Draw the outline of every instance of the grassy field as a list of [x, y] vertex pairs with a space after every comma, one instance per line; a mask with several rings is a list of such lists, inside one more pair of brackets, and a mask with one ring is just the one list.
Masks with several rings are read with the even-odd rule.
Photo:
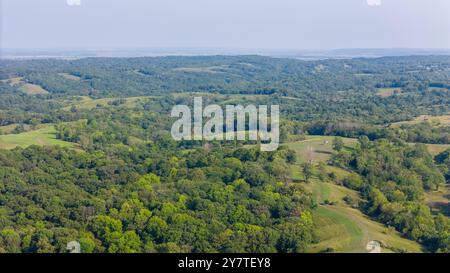
[[[305, 140], [301, 141], [293, 142], [285, 144], [290, 148], [296, 151], [299, 162], [300, 163], [311, 160], [314, 162], [323, 162], [327, 161], [330, 157], [332, 152], [332, 144], [334, 137], [330, 136], [307, 136]], [[346, 138], [341, 138], [346, 146], [350, 148], [358, 141], [356, 139]]]
[[50, 93], [49, 92], [38, 85], [25, 82], [23, 77], [15, 77], [13, 78], [1, 80], [1, 82], [6, 83], [12, 86], [17, 86], [20, 91], [29, 95], [46, 94]]
[[25, 83], [19, 87], [19, 90], [29, 95], [48, 94], [49, 92], [38, 85], [27, 83]]
[[433, 116], [427, 115], [421, 115], [410, 121], [406, 121], [398, 122], [391, 124], [391, 126], [399, 126], [404, 124], [409, 125], [420, 124], [418, 123], [426, 122], [430, 123], [432, 125], [437, 127], [442, 126], [450, 126], [450, 115]]
[[394, 95], [395, 94], [401, 93], [401, 89], [399, 88], [379, 88], [376, 94], [377, 96], [384, 97], [389, 97]]
[[56, 131], [53, 125], [49, 125], [40, 129], [23, 133], [17, 134], [0, 135], [0, 149], [12, 149], [19, 146], [24, 148], [33, 145], [56, 145], [58, 146], [75, 148], [77, 144], [56, 139]]
[[[9, 124], [11, 125], [1, 126], [0, 127], [0, 133], [1, 135], [12, 134], [13, 132], [20, 124]], [[23, 128], [23, 132], [27, 132], [33, 130], [37, 130], [46, 127], [48, 127], [48, 124], [40, 124], [32, 126], [27, 124], [22, 124]]]
[[312, 246], [309, 251], [312, 252], [323, 252], [327, 251], [332, 252], [364, 252], [364, 244], [360, 243], [363, 237], [363, 233], [359, 226], [345, 215], [340, 212], [321, 206], [315, 211], [314, 216], [316, 227], [316, 233], [320, 242]]
[[260, 98], [268, 98], [268, 95], [254, 94], [220, 94], [216, 93], [198, 92], [183, 92], [179, 93], [174, 93], [170, 95], [174, 97], [175, 98], [188, 98], [196, 96], [198, 97], [200, 96], [204, 98], [202, 99], [221, 99], [220, 104], [229, 104], [236, 101], [237, 100], [244, 105], [244, 101], [253, 101]]
[[246, 63], [239, 63], [240, 67], [241, 68], [232, 67], [229, 65], [220, 65], [206, 66], [202, 66], [182, 67], [174, 68], [173, 71], [183, 72], [190, 73], [208, 73], [212, 74], [219, 73], [224, 73], [233, 74], [233, 72], [237, 72], [236, 68], [237, 69], [248, 68], [255, 68], [256, 66], [252, 64]]
[[212, 74], [221, 72], [221, 70], [228, 69], [228, 66], [226, 65], [223, 65], [219, 66], [201, 67], [183, 67], [172, 69], [175, 71], [185, 72], [192, 73], [212, 73]]
[[1, 80], [1, 82], [6, 83], [12, 86], [22, 83], [23, 77], [17, 77], [13, 78]]
[[441, 213], [450, 217], [450, 185], [446, 184], [443, 188], [442, 186], [438, 191], [425, 192], [425, 201], [430, 208], [431, 208], [433, 213]]
[[68, 80], [78, 81], [82, 79], [81, 78], [77, 76], [67, 73], [59, 73], [57, 74]]
[[0, 134], [11, 134], [17, 126], [20, 126], [17, 124], [9, 124], [11, 125], [1, 126], [0, 127]]
[[[89, 97], [85, 96], [81, 96], [79, 97], [75, 97], [75, 99], [67, 102], [68, 106], [64, 107], [64, 110], [69, 110], [73, 107], [80, 109], [89, 110], [100, 106], [104, 107], [109, 105], [115, 101], [120, 99], [118, 98], [109, 98], [93, 99]], [[124, 98], [125, 102], [117, 106], [121, 106], [131, 108], [136, 106], [140, 102], [144, 102], [154, 97], [146, 96], [141, 96], [137, 97], [132, 97]]]
[[432, 155], [436, 155], [448, 149], [450, 149], [450, 144], [425, 144], [428, 149], [428, 150]]
[[[301, 141], [291, 142], [286, 144], [288, 147], [296, 151], [299, 163], [303, 163], [312, 159], [313, 162], [326, 162], [330, 158], [332, 151], [332, 144], [334, 137], [330, 136], [307, 136], [305, 140]], [[429, 151], [432, 155], [436, 155], [450, 148], [450, 144], [425, 144]], [[346, 147], [350, 149], [357, 143], [357, 139], [349, 138], [342, 138], [343, 141]], [[414, 146], [414, 143], [410, 144]]]
[[[307, 190], [311, 191], [316, 201], [320, 205], [314, 212], [318, 242], [310, 247], [309, 252], [322, 252], [326, 251], [341, 252], [367, 252], [366, 247], [367, 243], [371, 241], [377, 241], [381, 243], [382, 247], [382, 252], [422, 252], [421, 246], [415, 242], [401, 237], [399, 233], [377, 222], [370, 219], [359, 210], [352, 208], [343, 201], [344, 196], [350, 196], [356, 200], [360, 199], [358, 193], [341, 186], [315, 180], [306, 185]], [[334, 205], [326, 205], [326, 203], [331, 203]]]

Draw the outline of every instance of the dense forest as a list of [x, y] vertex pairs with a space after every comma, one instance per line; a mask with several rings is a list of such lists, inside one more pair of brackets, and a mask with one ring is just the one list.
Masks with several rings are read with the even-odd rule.
[[[65, 252], [68, 241], [79, 241], [83, 252], [307, 252], [324, 237], [318, 230], [320, 220], [316, 211], [334, 204], [318, 202], [310, 188], [317, 183], [326, 183], [341, 187], [358, 196], [359, 202], [346, 195], [345, 201], [372, 220], [394, 230], [403, 238], [419, 243], [424, 252], [450, 252], [450, 220], [448, 210], [432, 208], [427, 198], [438, 192], [446, 191], [450, 179], [450, 136], [450, 123], [446, 118], [450, 112], [450, 56], [417, 56], [308, 61], [252, 56], [205, 56], [198, 57], [118, 58], [87, 58], [75, 60], [1, 60], [0, 72], [0, 252]], [[174, 119], [170, 117], [171, 108], [178, 104], [192, 105], [194, 96], [203, 96], [204, 104], [281, 105], [281, 146], [276, 152], [261, 152], [256, 141], [174, 141], [169, 132]], [[326, 145], [329, 136], [334, 138], [332, 152], [317, 151], [319, 160], [308, 152], [295, 150], [296, 145], [312, 136], [325, 139], [320, 145]], [[346, 175], [342, 178], [328, 170], [336, 170]], [[408, 250], [391, 247], [396, 253]], [[414, 122], [419, 116], [425, 116], [425, 120]], [[331, 246], [319, 251], [334, 251]]]

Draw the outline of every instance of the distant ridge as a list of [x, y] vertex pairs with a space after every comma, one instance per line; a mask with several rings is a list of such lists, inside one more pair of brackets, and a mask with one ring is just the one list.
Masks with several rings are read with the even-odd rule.
[[274, 57], [292, 58], [306, 60], [356, 58], [373, 58], [389, 56], [404, 56], [427, 55], [450, 55], [450, 49], [435, 49], [381, 48], [367, 49], [363, 48], [347, 49], [317, 50], [305, 50], [285, 49], [281, 50], [271, 49], [238, 49], [204, 48], [128, 48], [123, 49], [2, 49], [0, 52], [0, 59], [45, 59], [49, 58], [66, 59], [76, 59], [88, 57], [135, 57], [176, 56], [196, 56], [219, 55], [258, 55]]

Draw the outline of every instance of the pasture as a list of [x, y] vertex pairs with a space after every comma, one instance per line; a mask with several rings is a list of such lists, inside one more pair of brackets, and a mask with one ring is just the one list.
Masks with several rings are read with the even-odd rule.
[[[334, 137], [332, 136], [307, 136], [305, 140], [287, 143], [286, 145], [290, 148], [296, 151], [297, 156], [299, 163], [306, 162], [312, 160], [313, 163], [324, 162], [330, 159], [333, 150], [332, 145]], [[346, 147], [349, 148], [353, 147], [357, 141], [356, 139], [348, 138], [342, 138], [343, 141]]]
[[44, 95], [49, 93], [48, 91], [44, 89], [40, 86], [35, 84], [25, 83], [19, 87], [19, 90], [29, 95]]
[[18, 134], [14, 134], [0, 135], [0, 149], [12, 149], [16, 147], [20, 147], [24, 148], [33, 145], [47, 146], [54, 145], [65, 147], [75, 148], [76, 144], [74, 143], [63, 141], [56, 138], [56, 130], [52, 124], [48, 126], [36, 130], [22, 133]]

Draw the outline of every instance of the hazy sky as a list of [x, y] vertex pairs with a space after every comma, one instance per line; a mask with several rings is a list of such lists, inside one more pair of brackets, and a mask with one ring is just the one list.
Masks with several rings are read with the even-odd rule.
[[345, 48], [450, 48], [450, 0], [1, 0], [1, 47], [6, 48], [95, 48], [166, 47], [183, 48], [190, 47], [256, 49], [322, 49]]

